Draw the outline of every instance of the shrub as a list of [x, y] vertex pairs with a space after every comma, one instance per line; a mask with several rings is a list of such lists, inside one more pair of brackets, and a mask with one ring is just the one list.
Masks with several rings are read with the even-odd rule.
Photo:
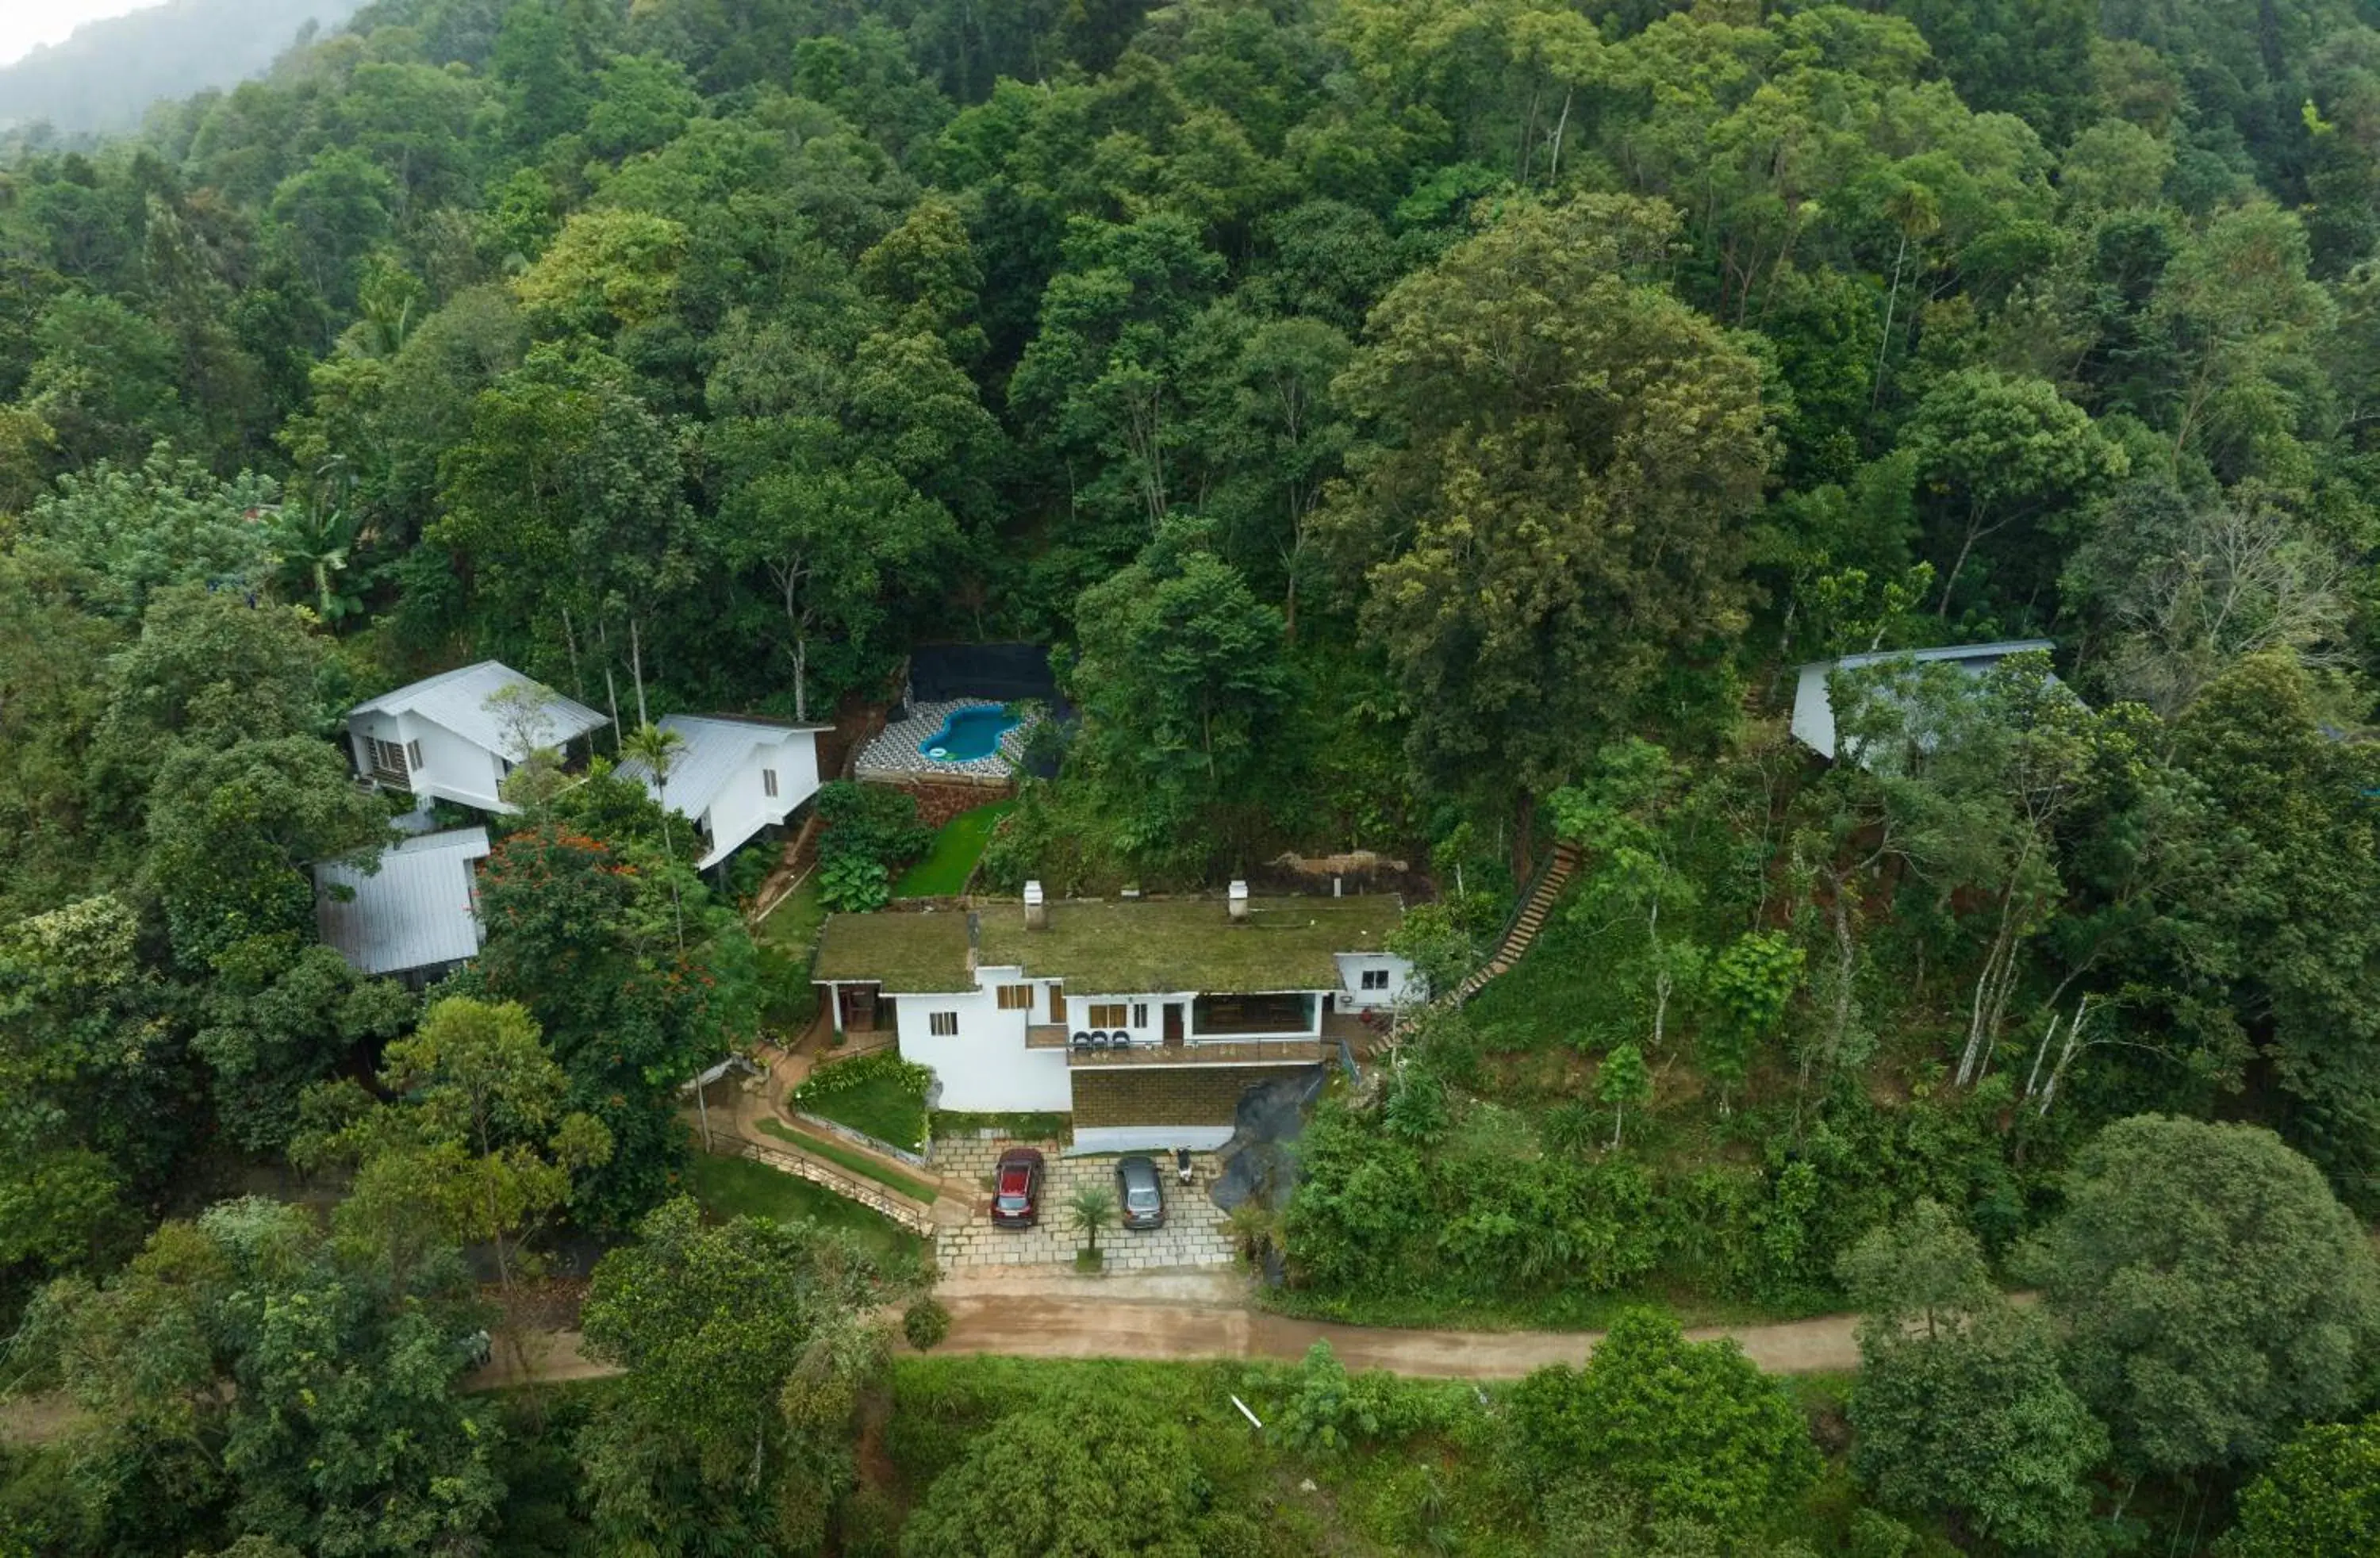
[[817, 801], [821, 826], [819, 846], [822, 874], [837, 861], [858, 860], [875, 863], [889, 877], [892, 870], [922, 856], [931, 846], [934, 831], [919, 823], [916, 797], [904, 789], [836, 780], [820, 787]]
[[1297, 1370], [1294, 1390], [1280, 1412], [1277, 1422], [1285, 1442], [1299, 1450], [1328, 1455], [1376, 1438], [1380, 1425], [1368, 1399], [1351, 1391], [1349, 1376], [1327, 1341], [1316, 1341]]
[[953, 1322], [948, 1307], [929, 1296], [916, 1301], [907, 1308], [903, 1316], [903, 1333], [909, 1344], [920, 1352], [929, 1351], [946, 1338]]
[[820, 901], [834, 912], [868, 912], [883, 907], [891, 899], [891, 875], [885, 865], [864, 858], [849, 857], [822, 861], [818, 881]]
[[1675, 1321], [1654, 1310], [1632, 1309], [1623, 1313], [1581, 1371], [1557, 1365], [1533, 1372], [1512, 1394], [1510, 1414], [1524, 1456], [1548, 1480], [1585, 1465], [1644, 1500], [1656, 1519], [1686, 1518], [1737, 1533], [1756, 1529], [1814, 1478], [1818, 1461], [1801, 1414], [1779, 1383], [1762, 1375], [1732, 1343], [1694, 1344], [1685, 1341]]
[[812, 1072], [793, 1092], [794, 1102], [806, 1104], [822, 1101], [881, 1081], [890, 1081], [922, 1097], [934, 1080], [931, 1067], [904, 1060], [896, 1050], [882, 1050], [862, 1056], [820, 1066]]

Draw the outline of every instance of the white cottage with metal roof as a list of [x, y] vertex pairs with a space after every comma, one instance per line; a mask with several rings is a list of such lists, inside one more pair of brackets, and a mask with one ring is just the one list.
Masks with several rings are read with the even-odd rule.
[[486, 829], [473, 827], [416, 835], [390, 846], [380, 856], [379, 870], [369, 874], [356, 865], [326, 861], [316, 866], [318, 931], [322, 940], [363, 974], [404, 977], [410, 983], [425, 983], [479, 953], [482, 933], [478, 910], [476, 864], [491, 853]]
[[515, 810], [498, 793], [502, 780], [534, 749], [559, 748], [608, 724], [604, 716], [494, 661], [486, 661], [419, 681], [354, 707], [346, 719], [358, 773], [378, 784], [493, 812], [509, 813]]
[[1837, 724], [1829, 681], [1835, 673], [1880, 666], [1912, 666], [1948, 662], [1969, 675], [1979, 676], [2004, 660], [2022, 652], [2053, 651], [2054, 640], [2032, 639], [1915, 650], [1890, 651], [1850, 655], [1837, 660], [1809, 663], [1800, 666], [1791, 724], [1791, 736], [1829, 761], [1838, 757]]
[[661, 783], [644, 764], [632, 760], [620, 764], [620, 774], [643, 783], [661, 803], [701, 829], [707, 844], [697, 868], [707, 868], [722, 859], [766, 826], [779, 824], [820, 787], [816, 736], [832, 726], [785, 724], [753, 718], [672, 714], [657, 722], [660, 729], [679, 738]]

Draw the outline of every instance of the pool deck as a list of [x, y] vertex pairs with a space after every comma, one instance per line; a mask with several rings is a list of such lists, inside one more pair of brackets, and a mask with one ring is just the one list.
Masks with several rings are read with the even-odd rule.
[[955, 761], [929, 759], [919, 749], [929, 738], [941, 731], [950, 714], [969, 708], [998, 708], [1002, 705], [986, 699], [913, 703], [905, 718], [892, 723], [860, 753], [854, 771], [857, 779], [926, 779], [961, 776], [978, 779], [1004, 780], [1012, 777], [1022, 754], [1024, 738], [1034, 721], [1030, 718], [1001, 735], [996, 752], [976, 759]]

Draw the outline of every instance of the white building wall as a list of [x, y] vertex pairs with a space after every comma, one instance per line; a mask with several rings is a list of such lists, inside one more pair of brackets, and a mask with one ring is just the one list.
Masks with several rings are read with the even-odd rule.
[[495, 792], [500, 772], [495, 755], [441, 725], [417, 715], [373, 712], [353, 716], [348, 723], [351, 753], [360, 773], [370, 777], [374, 767], [366, 738], [395, 743], [410, 751], [418, 746], [421, 761], [410, 767], [409, 786], [415, 795], [434, 797], [489, 810], [508, 810]]
[[[808, 732], [787, 732], [781, 743], [759, 746], [712, 801], [704, 820], [712, 845], [700, 863], [707, 867], [768, 825], [782, 823], [794, 809], [818, 790], [815, 734]], [[763, 772], [775, 771], [779, 793], [768, 796]]]
[[[1342, 984], [1336, 1002], [1340, 1010], [1358, 1010], [1388, 1007], [1403, 997], [1410, 989], [1415, 995], [1422, 994], [1409, 961], [1390, 954], [1334, 954]], [[1385, 970], [1389, 978], [1385, 990], [1364, 990], [1362, 973]]]
[[1077, 1128], [1064, 1156], [1142, 1151], [1167, 1154], [1167, 1159], [1159, 1164], [1160, 1173], [1171, 1175], [1174, 1170], [1169, 1156], [1173, 1149], [1187, 1146], [1195, 1151], [1212, 1151], [1228, 1144], [1234, 1133], [1233, 1126], [1117, 1126]]
[[423, 761], [412, 778], [414, 788], [455, 802], [492, 811], [510, 812], [514, 809], [503, 802], [497, 792], [501, 770], [494, 753], [431, 721], [411, 713], [398, 716], [407, 740], [419, 743]]
[[[932, 1067], [942, 1086], [937, 1108], [968, 1112], [1071, 1112], [1072, 1097], [1066, 1054], [1062, 1049], [1028, 1050], [1026, 1043], [1026, 1012], [999, 1010], [989, 972], [982, 988], [971, 992], [950, 994], [902, 994], [892, 997], [899, 1048], [905, 1059]], [[931, 1016], [940, 1011], [957, 1015], [956, 1035], [938, 1036], [931, 1032]]]

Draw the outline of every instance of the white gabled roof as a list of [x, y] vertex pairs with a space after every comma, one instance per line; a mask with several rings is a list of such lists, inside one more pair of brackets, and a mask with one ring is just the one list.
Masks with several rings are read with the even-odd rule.
[[[747, 718], [670, 714], [656, 722], [660, 729], [678, 735], [682, 744], [672, 758], [666, 787], [666, 803], [669, 809], [690, 820], [698, 820], [759, 748], [780, 749], [792, 736], [812, 737], [832, 726], [786, 724]], [[630, 759], [619, 764], [618, 773], [642, 784], [660, 799], [662, 794], [645, 765]]]
[[[486, 829], [472, 827], [409, 837], [382, 851], [378, 872], [368, 875], [355, 866], [327, 861], [316, 867], [318, 930], [322, 940], [367, 975], [396, 973], [468, 959], [478, 953], [481, 939], [474, 907], [473, 868], [491, 852]], [[343, 899], [333, 888], [348, 888], [353, 895]]]
[[[428, 719], [484, 749], [516, 763], [528, 756], [506, 725], [488, 706], [489, 699], [514, 687], [537, 685], [531, 679], [492, 659], [429, 677], [360, 704], [349, 711], [348, 718], [366, 713], [413, 713]], [[544, 745], [556, 746], [608, 724], [604, 716], [549, 688], [543, 711], [547, 720]]]
[[1970, 675], [1980, 675], [2000, 661], [2024, 651], [2055, 650], [2054, 640], [2035, 639], [1973, 645], [1868, 652], [1800, 666], [1791, 724], [1791, 735], [1829, 761], [1837, 756], [1836, 723], [1828, 684], [1831, 673], [1885, 664], [1918, 664], [1938, 662], [1952, 662]]

